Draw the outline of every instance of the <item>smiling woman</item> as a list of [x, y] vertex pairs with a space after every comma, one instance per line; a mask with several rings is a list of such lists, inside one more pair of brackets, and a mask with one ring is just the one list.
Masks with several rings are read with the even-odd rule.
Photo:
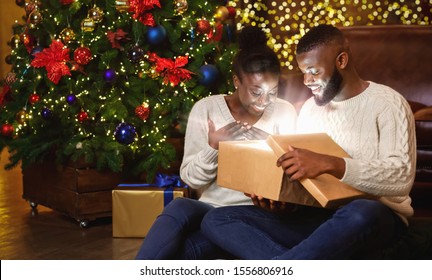
[[223, 94], [215, 95], [202, 99], [195, 103], [190, 113], [186, 130], [184, 155], [180, 171], [181, 178], [192, 188], [200, 190], [201, 194], [199, 201], [183, 198], [175, 199], [166, 206], [163, 212], [156, 220], [145, 239], [143, 244], [137, 255], [137, 259], [201, 259], [226, 257], [226, 253], [207, 240], [200, 231], [200, 223], [205, 214], [217, 207], [231, 205], [252, 205], [252, 200], [241, 192], [220, 187], [217, 183], [219, 142], [227, 140], [250, 140], [265, 139], [269, 134], [280, 133], [294, 133], [296, 114], [294, 107], [290, 103], [277, 98], [280, 70], [280, 64], [275, 52], [266, 45], [267, 38], [264, 32], [257, 27], [245, 27], [239, 34], [239, 50], [233, 59], [233, 79], [235, 90], [232, 94], [227, 95]]

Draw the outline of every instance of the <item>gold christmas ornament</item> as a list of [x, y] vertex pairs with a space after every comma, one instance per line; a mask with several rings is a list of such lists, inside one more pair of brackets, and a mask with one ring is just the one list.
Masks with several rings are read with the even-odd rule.
[[10, 45], [12, 49], [14, 49], [18, 48], [21, 42], [21, 38], [20, 35], [17, 34], [13, 35], [13, 36], [10, 41]]
[[159, 77], [159, 73], [157, 71], [155, 66], [151, 67], [146, 73], [147, 75], [153, 79], [155, 79]]
[[61, 31], [60, 36], [61, 40], [66, 44], [72, 41], [75, 41], [76, 35], [74, 31], [70, 28], [66, 28]]
[[115, 2], [116, 10], [120, 12], [124, 12], [129, 10], [130, 5], [128, 0], [116, 0]]
[[174, 5], [177, 13], [180, 14], [184, 13], [188, 8], [188, 4], [187, 0], [174, 0]]
[[81, 23], [81, 27], [82, 31], [87, 32], [92, 32], [95, 28], [96, 24], [94, 20], [91, 18], [84, 18]]
[[104, 14], [102, 10], [99, 7], [95, 6], [93, 8], [88, 11], [88, 17], [92, 19], [97, 23], [101, 22], [103, 19]]
[[42, 15], [38, 9], [35, 9], [29, 14], [27, 22], [29, 24], [30, 28], [35, 28], [35, 26], [39, 24], [43, 19]]
[[224, 6], [219, 6], [216, 10], [214, 17], [216, 21], [220, 21], [222, 22], [226, 20], [228, 18], [229, 14], [229, 10]]
[[16, 119], [18, 123], [23, 124], [27, 121], [28, 117], [28, 115], [25, 110], [22, 110], [18, 111], [16, 115]]

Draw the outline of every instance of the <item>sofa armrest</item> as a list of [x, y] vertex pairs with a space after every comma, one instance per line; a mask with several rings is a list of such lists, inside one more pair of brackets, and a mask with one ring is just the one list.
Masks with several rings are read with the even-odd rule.
[[414, 117], [416, 121], [432, 121], [432, 106], [428, 106], [428, 107], [423, 108], [419, 110], [414, 113]]
[[416, 128], [417, 148], [419, 150], [427, 150], [432, 151], [432, 141], [431, 143], [432, 135], [432, 106], [422, 108], [414, 113], [415, 123]]

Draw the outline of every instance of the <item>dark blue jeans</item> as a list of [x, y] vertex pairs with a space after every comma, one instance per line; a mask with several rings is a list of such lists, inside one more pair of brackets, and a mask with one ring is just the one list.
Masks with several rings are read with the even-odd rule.
[[207, 213], [203, 220], [201, 227], [203, 233], [213, 242], [237, 257], [243, 259], [350, 259], [373, 258], [375, 253], [391, 245], [407, 228], [401, 219], [390, 208], [377, 201], [361, 199], [352, 202], [337, 210], [333, 210], [310, 207], [301, 207], [295, 212], [284, 214], [275, 214], [254, 206], [233, 206], [218, 208]]
[[135, 259], [203, 259], [222, 258], [227, 254], [209, 241], [200, 231], [200, 226], [202, 219], [206, 213], [214, 208], [213, 206], [196, 200], [185, 198], [177, 198], [169, 203], [153, 224], [143, 242]]

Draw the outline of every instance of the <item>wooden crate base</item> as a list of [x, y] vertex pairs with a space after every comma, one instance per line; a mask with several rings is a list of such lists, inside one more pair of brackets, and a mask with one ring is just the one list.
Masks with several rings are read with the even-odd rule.
[[34, 164], [23, 170], [23, 198], [27, 200], [33, 208], [39, 204], [60, 212], [73, 218], [79, 222], [82, 227], [86, 227], [89, 222], [97, 218], [111, 216], [112, 210], [112, 191], [121, 181], [121, 175], [113, 172], [100, 172], [90, 168], [86, 168], [82, 169], [69, 166], [57, 166], [53, 163], [49, 162], [38, 164]]

